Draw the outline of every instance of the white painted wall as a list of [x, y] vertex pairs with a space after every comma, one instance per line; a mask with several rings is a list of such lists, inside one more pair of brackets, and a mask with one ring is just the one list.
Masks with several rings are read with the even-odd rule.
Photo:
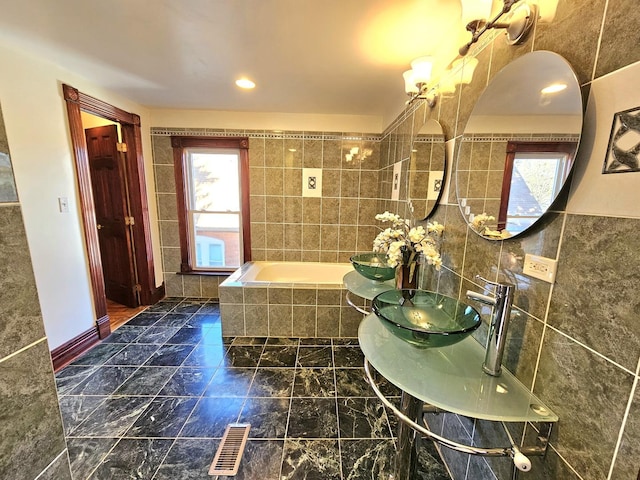
[[[3, 67], [0, 77], [0, 98], [19, 198], [22, 209], [43, 317], [50, 348], [53, 349], [92, 327], [95, 317], [93, 309], [88, 270], [78, 203], [73, 154], [67, 120], [66, 106], [62, 96], [62, 83], [67, 83], [85, 93], [141, 116], [147, 187], [149, 193], [154, 257], [160, 261], [159, 239], [149, 129], [149, 114], [146, 108], [92, 85], [79, 75], [63, 70], [48, 60], [31, 56], [0, 39], [0, 63]], [[63, 214], [58, 211], [58, 199], [61, 195], [69, 198], [70, 213]], [[161, 267], [156, 267], [156, 285], [161, 283]]]
[[354, 133], [382, 133], [384, 126], [381, 117], [374, 116], [279, 113], [234, 112], [228, 111], [156, 109], [151, 109], [151, 127], [211, 128], [273, 130], [349, 132]]

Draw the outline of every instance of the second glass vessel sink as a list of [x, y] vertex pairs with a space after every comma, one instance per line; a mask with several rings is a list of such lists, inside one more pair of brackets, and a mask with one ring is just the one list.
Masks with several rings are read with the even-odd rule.
[[433, 292], [421, 290], [389, 290], [378, 295], [373, 299], [372, 308], [375, 314], [380, 317], [384, 326], [397, 337], [411, 344], [422, 348], [447, 346], [459, 342], [480, 326], [481, 318], [478, 312], [472, 307], [452, 298]]

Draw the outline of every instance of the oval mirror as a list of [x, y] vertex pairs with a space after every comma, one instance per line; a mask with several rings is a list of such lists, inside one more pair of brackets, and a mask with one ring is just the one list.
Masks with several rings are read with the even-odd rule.
[[440, 199], [443, 190], [446, 167], [446, 154], [444, 133], [440, 124], [435, 120], [429, 119], [413, 139], [409, 164], [408, 179], [408, 195], [409, 209], [413, 218], [417, 220], [424, 220], [430, 216]]
[[520, 235], [533, 225], [548, 209], [559, 195], [573, 166], [582, 128], [583, 112], [580, 88], [574, 71], [564, 58], [552, 52], [537, 51], [522, 56], [502, 69], [493, 79], [479, 98], [466, 125], [460, 144], [456, 167], [456, 177], [458, 200], [463, 216], [475, 232], [486, 238], [499, 240]]

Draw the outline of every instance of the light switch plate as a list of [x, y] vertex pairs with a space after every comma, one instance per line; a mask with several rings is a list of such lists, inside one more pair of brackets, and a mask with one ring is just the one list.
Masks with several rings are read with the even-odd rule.
[[61, 213], [69, 213], [69, 206], [68, 197], [58, 197], [58, 201], [59, 211]]
[[525, 254], [523, 273], [527, 275], [544, 281], [550, 283], [554, 283], [556, 274], [557, 260], [544, 257], [527, 254]]

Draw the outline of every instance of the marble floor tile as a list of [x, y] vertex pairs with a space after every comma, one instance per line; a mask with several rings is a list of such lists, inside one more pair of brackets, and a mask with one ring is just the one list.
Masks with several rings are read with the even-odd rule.
[[263, 346], [258, 346], [232, 345], [227, 351], [223, 361], [227, 367], [256, 367], [258, 364], [263, 350]]
[[267, 340], [266, 345], [269, 346], [281, 345], [286, 346], [298, 346], [301, 341], [297, 338], [275, 337], [268, 337]]
[[219, 303], [215, 302], [209, 302], [203, 305], [202, 305], [198, 312], [198, 314], [219, 314], [220, 310]]
[[83, 381], [98, 368], [94, 366], [77, 366], [69, 365], [55, 374], [56, 385], [59, 396], [69, 394], [77, 385]]
[[145, 331], [147, 327], [141, 326], [129, 326], [128, 324], [120, 327], [109, 335], [107, 338], [102, 341], [102, 344], [109, 343], [129, 343], [137, 338], [141, 334]]
[[291, 403], [290, 414], [290, 419], [287, 434], [287, 438], [337, 438], [338, 432], [337, 424], [336, 405], [335, 399], [325, 398], [293, 398]]
[[207, 330], [201, 328], [181, 327], [180, 330], [169, 339], [167, 340], [166, 344], [180, 344], [197, 345], [203, 338]]
[[297, 366], [304, 367], [333, 367], [332, 349], [331, 346], [317, 346], [315, 347], [300, 347], [298, 354]]
[[113, 393], [116, 395], [130, 395], [155, 396], [162, 388], [177, 369], [176, 367], [140, 367]]
[[151, 356], [144, 364], [146, 366], [180, 366], [194, 349], [195, 345], [174, 345], [164, 344], [155, 352]]
[[365, 379], [364, 369], [349, 368], [345, 369], [336, 369], [336, 388], [338, 397], [372, 397], [376, 395], [368, 384]]
[[209, 326], [208, 326], [206, 331], [203, 335], [200, 345], [211, 345], [220, 346], [225, 344], [222, 337], [222, 328], [221, 324], [214, 324]]
[[199, 312], [196, 314], [191, 316], [183, 326], [183, 327], [200, 328], [210, 328], [217, 325], [221, 327], [221, 320], [218, 314], [205, 313]]
[[267, 338], [265, 337], [234, 337], [232, 344], [234, 346], [262, 346], [266, 344]]
[[286, 431], [290, 403], [290, 399], [286, 398], [248, 398], [242, 409], [239, 420], [240, 423], [251, 423], [251, 428], [249, 434], [249, 438], [284, 438]]
[[144, 344], [157, 344], [162, 345], [179, 330], [179, 328], [173, 327], [162, 327], [153, 325], [155, 326], [150, 327], [142, 334], [135, 340], [135, 343]]
[[359, 348], [359, 343], [357, 338], [353, 337], [346, 337], [344, 338], [334, 338], [333, 337], [332, 342], [334, 346], [358, 346]]
[[124, 348], [126, 344], [98, 344], [89, 351], [71, 363], [70, 365], [80, 365], [95, 366], [103, 364], [107, 361], [114, 355]]
[[292, 368], [257, 368], [254, 378], [247, 396], [256, 397], [291, 397], [295, 370]]
[[210, 480], [215, 478], [208, 475], [208, 470], [218, 448], [219, 440], [215, 439], [177, 439], [155, 475], [154, 480]]
[[128, 326], [142, 326], [146, 327], [154, 325], [158, 320], [162, 318], [165, 314], [161, 312], [151, 312], [150, 313], [148, 309], [140, 313], [131, 319], [125, 324]]
[[193, 314], [198, 312], [201, 308], [201, 304], [197, 303], [193, 303], [188, 301], [184, 301], [172, 309], [170, 313], [187, 314]]
[[334, 397], [336, 392], [334, 377], [334, 369], [330, 368], [297, 368], [295, 372], [295, 378], [293, 392], [293, 397]]
[[197, 402], [197, 398], [193, 397], [158, 397], [151, 402], [147, 408], [126, 433], [125, 437], [176, 437], [182, 428]]
[[90, 415], [108, 396], [77, 396], [69, 395], [59, 399], [59, 404], [65, 431], [65, 435], [70, 435], [76, 427]]
[[391, 432], [384, 407], [377, 398], [340, 398], [337, 403], [338, 407], [339, 428], [340, 438], [391, 438]]
[[281, 480], [342, 480], [338, 440], [285, 440], [284, 450], [281, 474]]
[[364, 364], [364, 355], [358, 346], [341, 346], [339, 347], [334, 347], [333, 349], [335, 368], [362, 368]]
[[262, 353], [259, 365], [261, 367], [288, 367], [292, 368], [296, 366], [296, 362], [298, 347], [296, 346], [277, 346], [267, 345]]
[[237, 475], [233, 476], [218, 476], [218, 480], [280, 480], [280, 475], [282, 454], [284, 441], [280, 440], [258, 440], [254, 439], [247, 442], [242, 458]]
[[119, 438], [67, 438], [67, 445], [71, 469], [74, 480], [85, 480], [90, 474], [99, 464], [117, 442]]
[[136, 371], [138, 367], [118, 366], [102, 366], [98, 368], [84, 380], [77, 385], [71, 392], [73, 395], [110, 395]]
[[206, 397], [245, 397], [248, 393], [256, 371], [256, 368], [218, 368], [212, 378], [203, 395]]
[[[128, 479], [169, 480], [387, 480], [394, 461], [393, 429], [398, 421], [386, 412], [364, 379], [362, 356], [356, 339], [235, 337], [222, 337], [218, 304], [191, 299], [172, 298], [140, 314], [121, 328], [123, 332], [55, 374], [74, 480]], [[248, 442], [237, 475], [232, 477], [210, 477], [208, 470], [227, 424], [241, 422], [251, 424]], [[443, 480], [448, 478], [437, 451], [432, 447], [421, 449], [419, 480]], [[400, 390], [380, 378], [379, 387], [395, 401]]]
[[165, 298], [159, 302], [147, 308], [144, 312], [162, 312], [166, 313], [170, 311], [180, 303], [183, 299], [171, 299]]
[[300, 346], [329, 346], [332, 344], [332, 340], [329, 338], [301, 338], [300, 341]]
[[128, 480], [133, 478], [148, 479], [152, 478], [172, 444], [174, 440], [162, 439], [121, 439], [91, 476], [89, 480]]
[[115, 355], [108, 360], [104, 365], [121, 365], [136, 366], [144, 364], [155, 351], [157, 351], [160, 346], [151, 344], [131, 344], [128, 345]]
[[198, 345], [184, 361], [183, 366], [215, 367], [218, 367], [224, 359], [226, 351], [226, 347], [222, 345]]
[[201, 398], [180, 433], [180, 437], [205, 438], [221, 438], [224, 433], [227, 424], [236, 422], [245, 401], [245, 398], [212, 398]]
[[176, 313], [172, 312], [166, 314], [166, 315], [156, 322], [155, 327], [176, 327], [181, 328], [189, 319], [194, 314], [190, 313]]
[[201, 396], [217, 369], [214, 368], [187, 367], [180, 367], [163, 387], [159, 394], [165, 396]]
[[340, 439], [340, 448], [344, 480], [389, 480], [389, 475], [393, 473], [395, 462], [395, 448], [392, 440], [373, 440], [369, 439], [351, 440], [344, 440]]
[[132, 397], [122, 396], [120, 397], [111, 397], [107, 399], [101, 404], [78, 426], [74, 432], [74, 437], [117, 437], [122, 435], [135, 421], [142, 413], [151, 402], [151, 398], [145, 397]]

